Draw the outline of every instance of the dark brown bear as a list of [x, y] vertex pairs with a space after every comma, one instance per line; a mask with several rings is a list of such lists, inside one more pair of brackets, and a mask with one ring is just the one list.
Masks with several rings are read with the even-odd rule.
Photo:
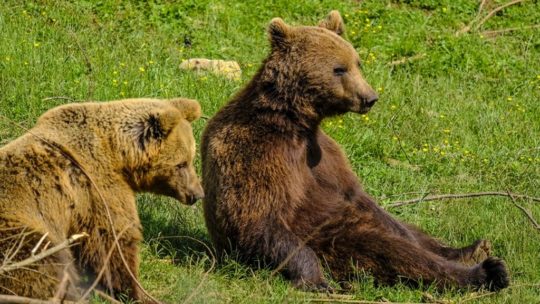
[[[504, 261], [491, 257], [484, 259], [489, 255], [489, 242], [478, 241], [468, 247], [456, 249], [444, 245], [416, 228], [398, 221], [378, 206], [363, 190], [338, 144], [319, 128], [322, 118], [347, 112], [366, 113], [377, 100], [377, 95], [363, 78], [359, 68], [359, 58], [353, 47], [338, 35], [343, 33], [343, 22], [338, 12], [334, 11], [318, 27], [288, 26], [279, 18], [272, 20], [269, 29], [271, 52], [249, 84], [208, 123], [202, 139], [203, 185], [206, 195], [204, 206], [206, 223], [217, 250], [223, 252], [237, 251], [244, 260], [265, 260], [278, 269], [283, 269], [296, 286], [312, 289], [328, 289], [320, 264], [328, 266], [335, 281], [345, 281], [360, 270], [369, 271], [379, 283], [395, 283], [400, 277], [412, 282], [433, 283], [440, 287], [448, 286], [499, 289], [509, 286]], [[478, 256], [485, 260], [473, 266], [465, 264], [475, 264]]]

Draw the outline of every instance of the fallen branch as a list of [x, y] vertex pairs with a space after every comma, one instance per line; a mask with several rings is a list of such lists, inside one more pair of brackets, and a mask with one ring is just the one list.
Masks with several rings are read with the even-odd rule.
[[520, 3], [526, 1], [524, 0], [514, 0], [495, 8], [490, 12], [480, 21], [476, 24], [475, 29], [477, 29], [481, 27], [486, 21], [498, 12], [509, 6]]
[[346, 299], [334, 298], [331, 297], [327, 298], [314, 298], [308, 299], [308, 302], [321, 303], [325, 302], [336, 303], [346, 303], [365, 304], [419, 304], [421, 303], [411, 302], [400, 302], [378, 301], [358, 300], [350, 299]]
[[58, 99], [62, 100], [66, 100], [70, 102], [75, 102], [77, 101], [72, 98], [65, 96], [53, 96], [51, 97], [43, 98], [42, 101], [56, 100]]
[[533, 197], [526, 195], [504, 192], [479, 192], [475, 193], [450, 194], [440, 195], [436, 195], [430, 196], [430, 195], [423, 197], [409, 200], [401, 201], [396, 201], [389, 204], [384, 207], [389, 208], [393, 208], [417, 203], [437, 200], [452, 199], [457, 199], [477, 197], [486, 196], [497, 196], [512, 197], [522, 199], [528, 199], [536, 202], [540, 202], [540, 198]]
[[411, 62], [425, 57], [426, 55], [426, 53], [421, 53], [408, 57], [404, 57], [402, 58], [388, 63], [388, 66], [394, 66], [403, 64]]
[[469, 32], [473, 27], [473, 23], [477, 22], [475, 26], [474, 27], [475, 30], [478, 30], [486, 21], [492, 17], [498, 12], [509, 6], [525, 1], [526, 0], [517, 0], [511, 1], [507, 3], [497, 7], [491, 11], [482, 19], [478, 22], [476, 21], [478, 20], [483, 9], [484, 8], [487, 1], [486, 0], [482, 0], [480, 4], [478, 12], [474, 19], [466, 26], [461, 29], [454, 34], [457, 36]]
[[481, 13], [487, 2], [487, 0], [482, 0], [479, 6], [479, 8], [477, 14], [474, 19], [470, 21], [468, 25], [464, 27], [455, 33], [456, 36], [467, 32], [470, 31], [471, 28], [475, 21], [476, 22], [479, 18]]
[[529, 210], [526, 209], [522, 206], [517, 203], [512, 193], [508, 192], [508, 195], [511, 199], [514, 205], [522, 211], [528, 218], [535, 228], [539, 231], [540, 231], [540, 226], [536, 221]]
[[509, 32], [520, 30], [533, 29], [540, 28], [540, 24], [534, 24], [536, 25], [525, 26], [519, 27], [509, 28], [498, 30], [490, 30], [481, 32], [481, 36], [482, 35], [485, 37], [492, 37], [497, 35], [502, 34]]
[[17, 269], [25, 267], [45, 258], [54, 254], [71, 246], [77, 241], [82, 238], [89, 236], [84, 232], [80, 234], [75, 234], [66, 240], [59, 244], [49, 249], [45, 250], [38, 254], [30, 257], [26, 259], [19, 262], [14, 263], [5, 265], [0, 268], [0, 274], [6, 273]]
[[[59, 304], [60, 302], [45, 300], [34, 299], [25, 297], [10, 295], [0, 295], [0, 303], [23, 304]], [[67, 301], [62, 301], [61, 303], [67, 304], [71, 304], [75, 302]]]

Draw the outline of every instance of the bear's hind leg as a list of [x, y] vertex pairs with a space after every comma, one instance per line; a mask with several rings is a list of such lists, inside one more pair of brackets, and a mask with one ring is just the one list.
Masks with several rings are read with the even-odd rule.
[[[442, 288], [448, 286], [482, 288], [486, 288], [490, 290], [498, 290], [508, 286], [508, 277], [506, 267], [503, 261], [495, 258], [489, 258], [480, 264], [470, 267], [449, 260], [419, 246], [415, 243], [390, 233], [373, 229], [360, 229], [355, 233], [335, 240], [332, 255], [340, 254], [342, 258], [330, 257], [326, 259], [342, 263], [352, 255], [354, 266], [372, 273], [377, 282], [393, 284], [401, 278], [414, 282], [433, 283]], [[343, 267], [338, 264], [336, 268]], [[344, 257], [343, 254], [350, 254]]]
[[446, 245], [422, 231], [418, 228], [409, 224], [405, 224], [406, 226], [413, 235], [420, 246], [420, 247], [425, 248], [440, 256], [447, 258], [448, 260], [457, 261], [467, 265], [474, 265], [483, 261], [491, 255], [491, 243], [486, 240], [478, 240], [474, 242], [471, 245], [460, 248], [454, 248]]

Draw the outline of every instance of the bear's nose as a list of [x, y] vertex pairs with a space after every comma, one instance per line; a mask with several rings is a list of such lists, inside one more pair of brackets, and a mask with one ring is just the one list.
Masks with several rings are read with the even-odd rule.
[[375, 94], [368, 96], [365, 100], [365, 104], [370, 107], [374, 105], [378, 100], [378, 95], [376, 94]]

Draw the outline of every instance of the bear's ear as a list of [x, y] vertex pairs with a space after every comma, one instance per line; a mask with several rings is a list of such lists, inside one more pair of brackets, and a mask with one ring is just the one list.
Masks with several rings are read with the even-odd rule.
[[334, 32], [339, 35], [341, 36], [345, 32], [345, 28], [343, 20], [340, 14], [337, 10], [334, 10], [329, 13], [330, 14], [326, 17], [327, 18], [319, 23], [319, 27], [322, 27]]
[[139, 122], [131, 127], [131, 132], [134, 136], [140, 148], [144, 150], [151, 143], [165, 139], [170, 133], [174, 127], [178, 125], [184, 116], [177, 109], [156, 109], [141, 118]]
[[201, 117], [201, 106], [196, 100], [183, 98], [177, 98], [171, 99], [166, 101], [171, 104], [182, 113], [183, 117], [190, 122], [192, 122], [197, 119]]
[[271, 20], [268, 28], [268, 32], [270, 41], [273, 48], [282, 48], [287, 46], [287, 43], [290, 32], [290, 27], [280, 18], [275, 18]]

